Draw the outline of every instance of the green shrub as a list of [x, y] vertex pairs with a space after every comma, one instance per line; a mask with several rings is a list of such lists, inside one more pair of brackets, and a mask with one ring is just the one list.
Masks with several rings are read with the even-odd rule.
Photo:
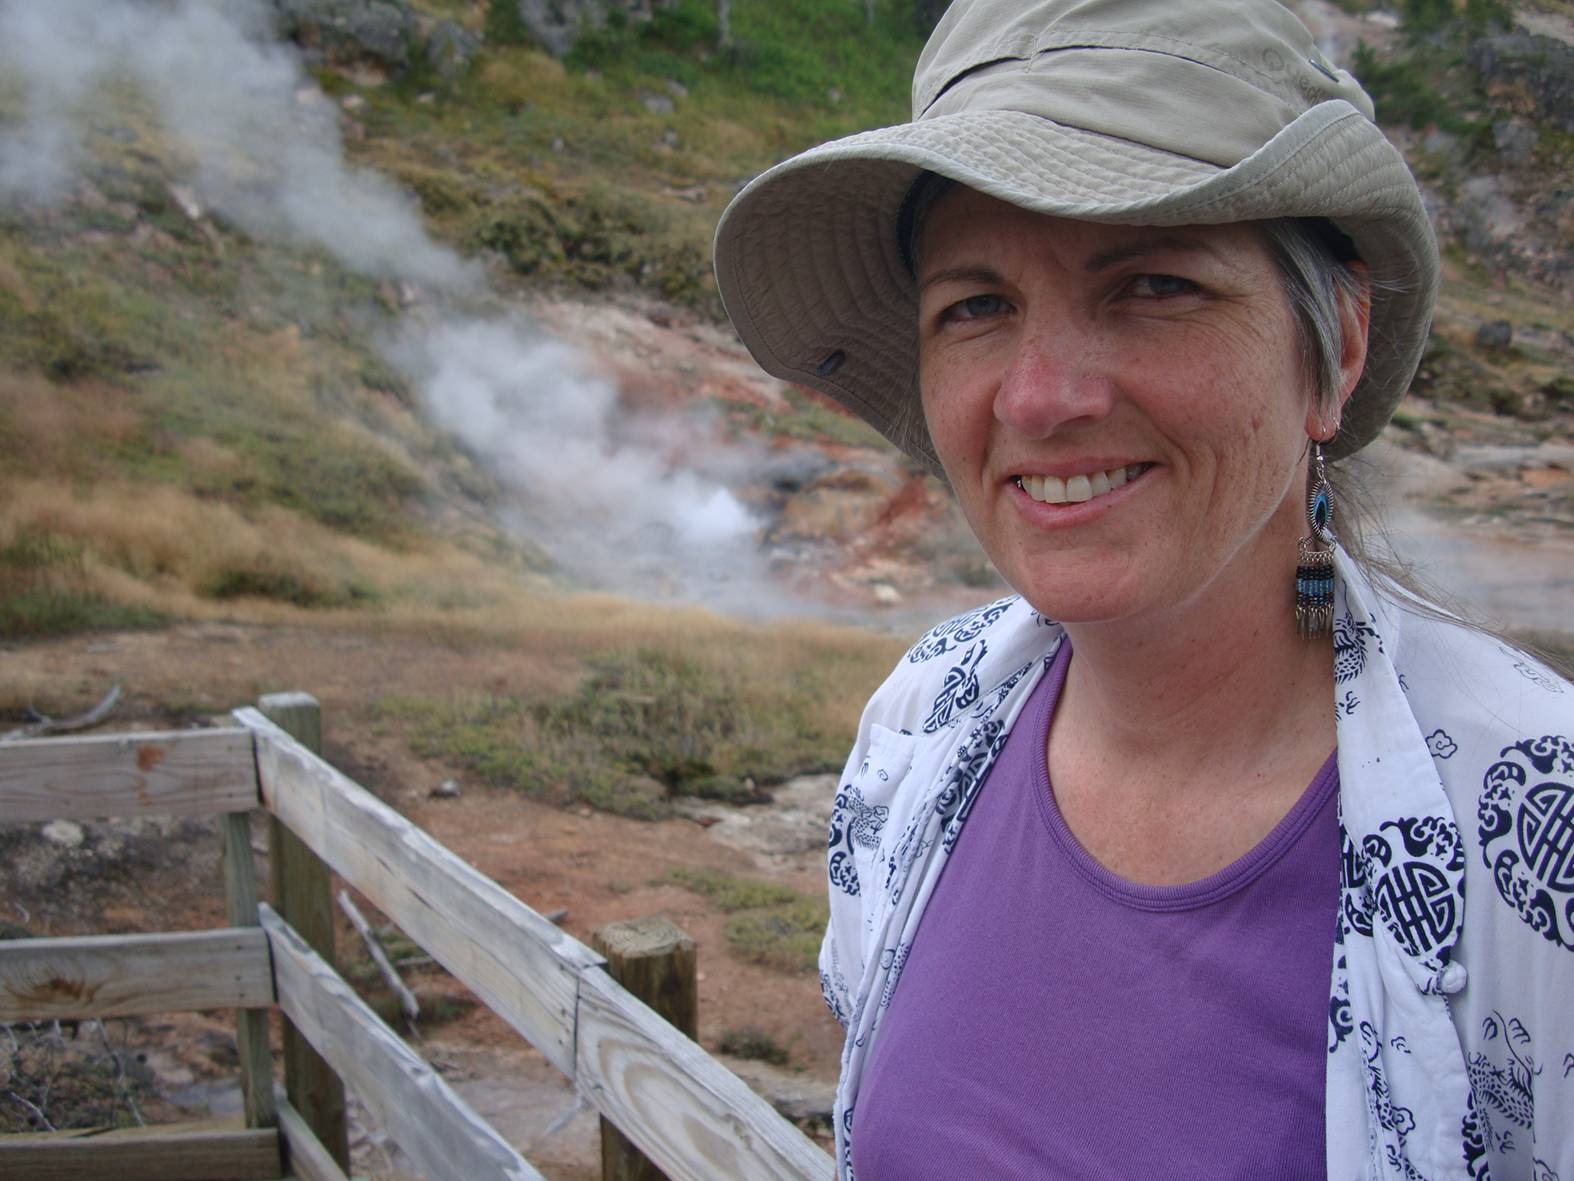
[[354, 581], [333, 585], [309, 573], [269, 559], [259, 559], [225, 565], [215, 573], [201, 590], [207, 596], [221, 601], [252, 597], [288, 603], [305, 608], [368, 606], [376, 600], [376, 593]]
[[521, 14], [518, 0], [488, 0], [483, 29], [485, 39], [494, 46], [516, 46], [529, 44], [530, 34]]
[[784, 1067], [789, 1061], [789, 1051], [768, 1032], [753, 1026], [722, 1030], [717, 1041], [718, 1052], [740, 1059], [762, 1061]]
[[565, 699], [532, 700], [486, 695], [443, 702], [426, 699], [386, 699], [378, 712], [407, 726], [411, 748], [419, 755], [453, 760], [494, 786], [515, 788], [556, 800], [581, 802], [625, 815], [650, 819], [669, 814], [672, 797], [687, 796], [750, 802], [761, 798], [750, 782], [776, 783], [790, 775], [839, 767], [845, 739], [826, 735], [813, 722], [816, 686], [789, 676], [771, 685], [772, 701], [759, 701], [728, 669], [714, 670], [657, 648], [607, 652], [595, 658], [575, 695]]
[[0, 640], [31, 639], [102, 630], [137, 629], [161, 626], [169, 617], [151, 609], [117, 603], [83, 586], [84, 554], [81, 545], [73, 539], [34, 528], [20, 530], [0, 551]]

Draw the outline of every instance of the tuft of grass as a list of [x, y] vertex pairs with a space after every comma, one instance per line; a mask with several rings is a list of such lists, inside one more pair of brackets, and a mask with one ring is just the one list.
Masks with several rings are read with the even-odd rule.
[[709, 869], [675, 866], [656, 879], [653, 884], [679, 886], [705, 897], [725, 912], [787, 905], [795, 902], [802, 897], [797, 891], [779, 884], [733, 876]]
[[266, 555], [262, 555], [246, 560], [239, 560], [217, 568], [203, 590], [209, 597], [223, 601], [244, 598], [270, 599], [306, 608], [365, 607], [372, 605], [377, 597], [375, 592], [353, 580], [336, 586], [328, 585], [319, 577]]
[[119, 604], [86, 587], [83, 548], [73, 539], [35, 527], [19, 530], [0, 549], [0, 640], [32, 639], [91, 631], [156, 627], [167, 622], [167, 616], [145, 607]]
[[823, 897], [812, 897], [778, 884], [736, 877], [709, 870], [677, 867], [658, 878], [656, 883], [679, 885], [713, 901], [721, 909], [733, 915], [724, 926], [724, 936], [732, 953], [743, 961], [785, 972], [808, 972], [816, 969], [818, 953], [828, 916], [828, 907]]
[[773, 1065], [784, 1066], [790, 1062], [789, 1050], [766, 1031], [752, 1025], [739, 1028], [730, 1028], [722, 1030], [717, 1040], [717, 1051], [739, 1059], [763, 1061]]
[[676, 226], [672, 212], [658, 201], [598, 183], [583, 191], [554, 197], [526, 195], [507, 206], [489, 208], [473, 232], [474, 245], [497, 252], [517, 274], [561, 279], [588, 290], [603, 290], [621, 278], [682, 304], [698, 307], [715, 295], [710, 265], [702, 246]]
[[808, 973], [816, 970], [817, 959], [828, 917], [828, 908], [825, 899], [802, 897], [790, 905], [736, 915], [725, 924], [724, 933], [731, 951], [744, 961], [787, 973]]

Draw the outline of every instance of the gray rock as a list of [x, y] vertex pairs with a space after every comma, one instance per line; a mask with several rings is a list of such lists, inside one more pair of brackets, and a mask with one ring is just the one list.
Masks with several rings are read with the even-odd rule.
[[462, 793], [458, 784], [454, 779], [445, 779], [432, 789], [429, 794], [433, 798], [457, 798]]
[[656, 8], [670, 8], [677, 0], [518, 0], [520, 16], [533, 37], [551, 54], [562, 57], [571, 50], [585, 27], [600, 28], [605, 26], [610, 11], [619, 10], [631, 22], [650, 20]]
[[550, 53], [560, 57], [568, 53], [577, 41], [584, 26], [603, 27], [606, 19], [606, 0], [518, 0], [520, 16], [533, 37]]
[[417, 19], [407, 0], [271, 0], [278, 13], [280, 32], [303, 46], [309, 60], [370, 60], [397, 71], [410, 65], [410, 50], [418, 35]]
[[1490, 90], [1522, 98], [1533, 109], [1537, 118], [1551, 121], [1565, 131], [1574, 132], [1574, 47], [1552, 37], [1516, 32], [1481, 38], [1470, 44], [1466, 55], [1468, 63], [1476, 69]]
[[81, 825], [69, 820], [57, 819], [44, 824], [40, 834], [52, 844], [65, 848], [80, 848], [85, 840], [85, 831]]
[[1509, 348], [1513, 339], [1513, 326], [1506, 318], [1482, 322], [1478, 327], [1475, 337], [1476, 347], [1488, 352], [1500, 352]]
[[426, 45], [428, 61], [437, 74], [444, 79], [451, 81], [466, 73], [482, 44], [481, 38], [453, 21], [444, 19], [433, 26], [427, 38]]
[[641, 96], [641, 100], [644, 106], [650, 113], [658, 115], [668, 115], [674, 113], [675, 105], [672, 99], [666, 95], [647, 93]]
[[1495, 146], [1507, 158], [1514, 163], [1523, 164], [1531, 162], [1539, 145], [1539, 133], [1532, 123], [1519, 119], [1506, 119], [1495, 122], [1491, 128]]

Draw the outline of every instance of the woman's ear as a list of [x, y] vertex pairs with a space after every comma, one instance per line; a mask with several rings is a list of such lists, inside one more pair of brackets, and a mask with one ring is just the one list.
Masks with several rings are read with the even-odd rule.
[[1307, 434], [1312, 438], [1329, 439], [1336, 433], [1344, 405], [1354, 390], [1364, 370], [1368, 349], [1371, 303], [1368, 267], [1360, 259], [1344, 263], [1355, 281], [1353, 289], [1341, 287], [1336, 294], [1341, 336], [1338, 403], [1332, 410], [1332, 421], [1323, 421], [1324, 417], [1315, 408], [1308, 413]]

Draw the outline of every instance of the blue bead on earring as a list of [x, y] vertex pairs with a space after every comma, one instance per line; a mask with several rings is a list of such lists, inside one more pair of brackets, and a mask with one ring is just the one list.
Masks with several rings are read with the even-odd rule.
[[1307, 517], [1310, 534], [1297, 542], [1299, 553], [1295, 584], [1295, 611], [1297, 631], [1302, 638], [1313, 638], [1329, 634], [1332, 629], [1334, 578], [1333, 571], [1332, 494], [1327, 478], [1325, 462], [1320, 443], [1312, 439], [1308, 480]]

